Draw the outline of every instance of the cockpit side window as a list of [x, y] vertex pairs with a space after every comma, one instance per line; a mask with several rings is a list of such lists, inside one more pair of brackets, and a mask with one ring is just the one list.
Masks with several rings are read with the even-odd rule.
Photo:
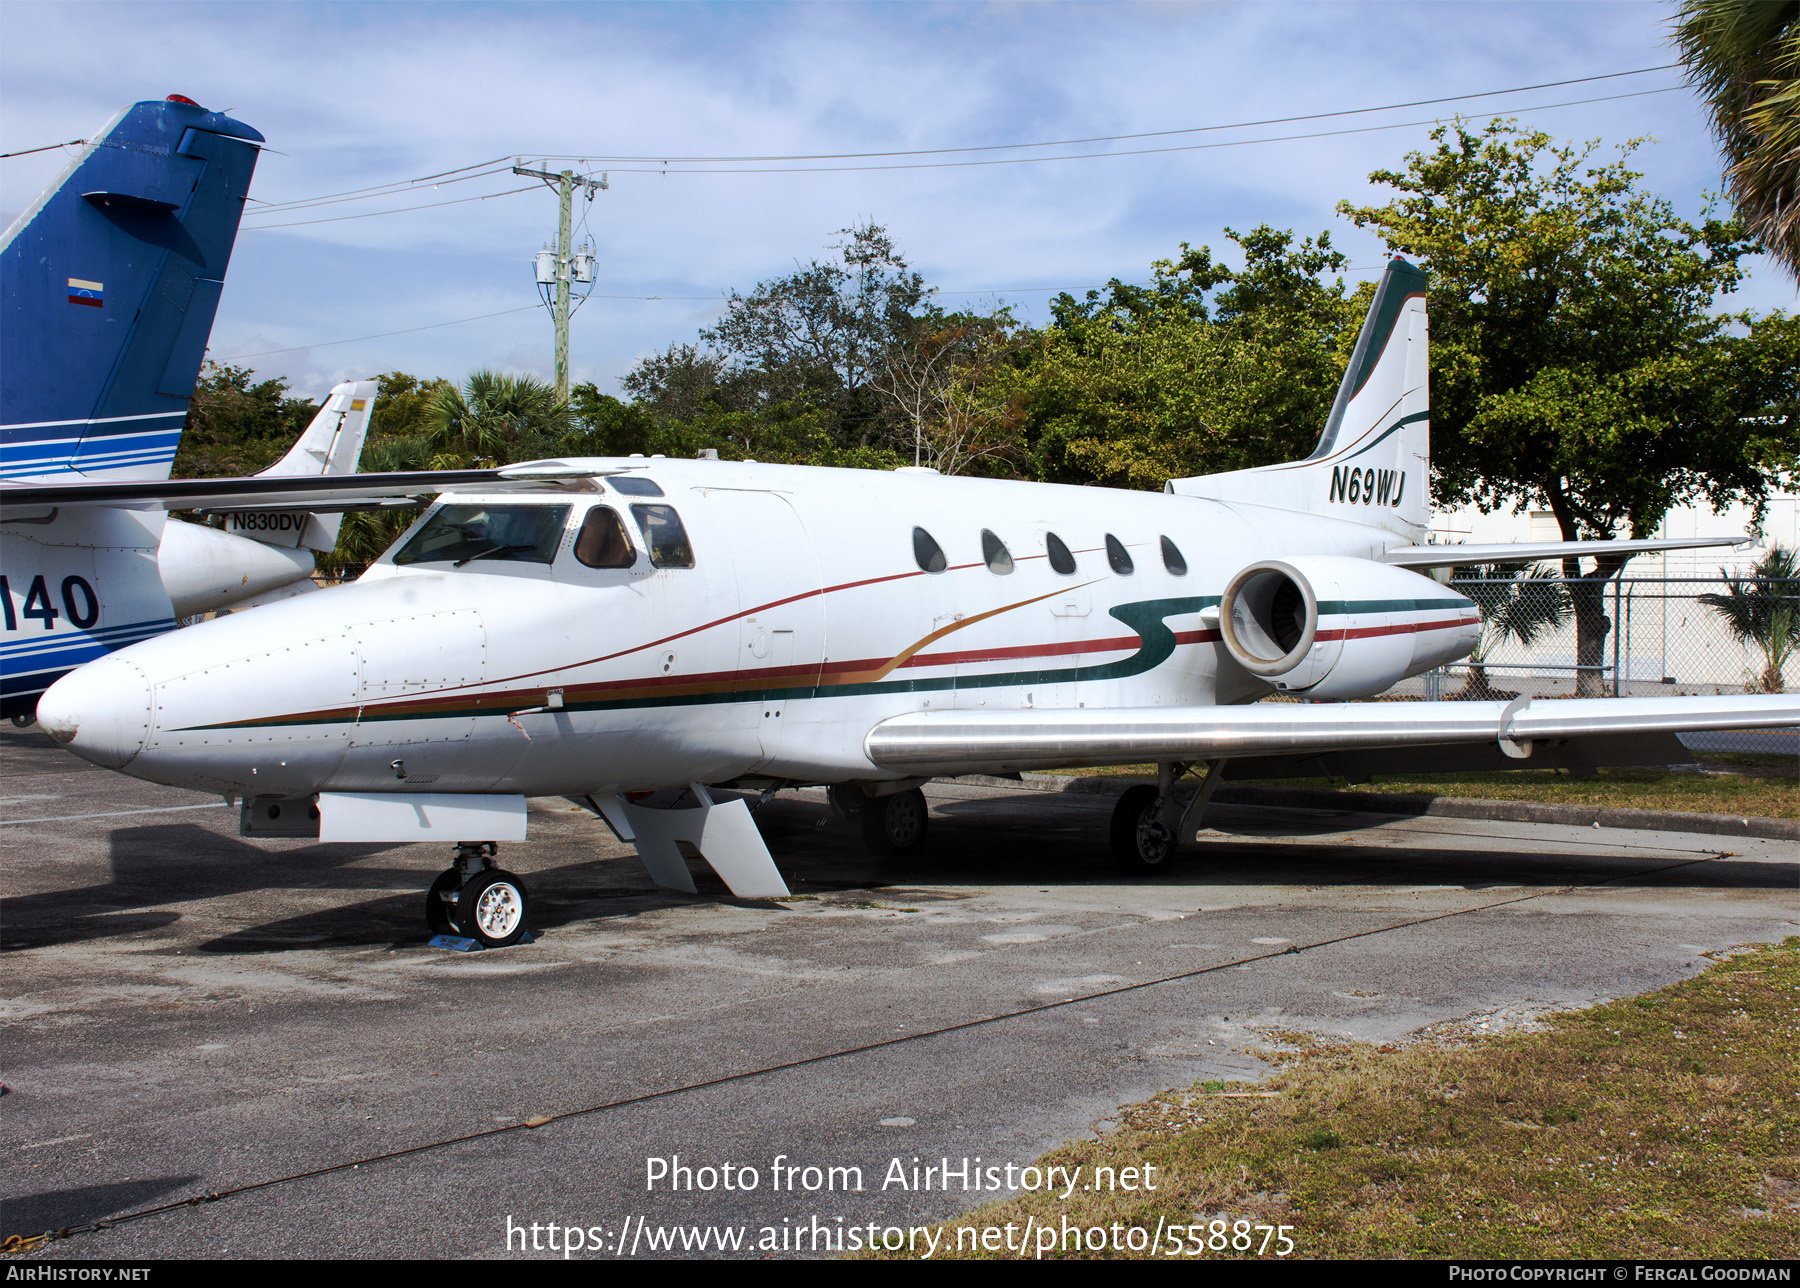
[[607, 506], [596, 506], [588, 511], [574, 545], [574, 553], [579, 562], [588, 567], [599, 569], [630, 568], [636, 561], [636, 551], [618, 514]]
[[473, 504], [446, 504], [437, 509], [393, 557], [395, 565], [448, 562], [457, 568], [474, 561], [551, 563], [555, 558], [572, 507], [565, 505], [502, 505], [477, 503]]
[[695, 566], [695, 558], [683, 524], [674, 508], [668, 505], [634, 504], [631, 509], [648, 548], [652, 565], [657, 568], [691, 568]]
[[652, 479], [627, 474], [611, 476], [607, 480], [615, 490], [623, 495], [661, 497], [665, 495], [659, 485]]
[[1076, 571], [1076, 563], [1074, 557], [1064, 542], [1054, 533], [1046, 533], [1046, 546], [1049, 562], [1053, 570], [1059, 574], [1070, 575]]

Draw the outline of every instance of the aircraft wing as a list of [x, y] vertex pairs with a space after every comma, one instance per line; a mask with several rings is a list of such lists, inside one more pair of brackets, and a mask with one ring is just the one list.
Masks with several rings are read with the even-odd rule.
[[8, 509], [95, 505], [178, 510], [196, 509], [273, 508], [326, 512], [414, 503], [421, 498], [452, 490], [509, 488], [621, 472], [619, 468], [570, 467], [558, 462], [534, 462], [495, 469], [396, 472], [346, 475], [153, 480], [11, 485], [0, 488], [0, 505]]
[[1019, 771], [1072, 766], [1302, 755], [1440, 745], [1497, 744], [1519, 768], [1531, 767], [1531, 743], [1581, 739], [1616, 739], [1709, 730], [1800, 727], [1800, 694], [1696, 697], [1420, 702], [1279, 703], [1204, 708], [1046, 709], [912, 712], [882, 721], [865, 737], [865, 752], [879, 767], [935, 776], [967, 772]]
[[1740, 535], [1696, 538], [1523, 543], [1500, 543], [1476, 545], [1433, 545], [1400, 547], [1387, 550], [1378, 557], [1380, 562], [1400, 567], [1418, 569], [1475, 565], [1535, 562], [1577, 557], [1598, 557], [1608, 555], [1627, 555], [1671, 550], [1746, 545], [1750, 538]]

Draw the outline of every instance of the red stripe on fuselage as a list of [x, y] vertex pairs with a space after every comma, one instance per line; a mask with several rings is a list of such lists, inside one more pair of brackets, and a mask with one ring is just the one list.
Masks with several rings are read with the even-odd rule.
[[1447, 629], [1472, 624], [1478, 619], [1461, 617], [1452, 619], [1437, 619], [1423, 622], [1394, 624], [1347, 629], [1317, 631], [1315, 638], [1319, 640], [1345, 640]]

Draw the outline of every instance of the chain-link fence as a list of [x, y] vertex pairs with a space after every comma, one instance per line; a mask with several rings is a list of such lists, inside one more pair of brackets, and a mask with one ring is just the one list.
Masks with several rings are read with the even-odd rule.
[[[1800, 579], [1628, 577], [1598, 580], [1522, 575], [1452, 579], [1449, 585], [1482, 607], [1485, 631], [1475, 652], [1466, 660], [1412, 679], [1383, 696], [1430, 700], [1529, 697], [1708, 695], [1791, 691], [1800, 686]], [[1695, 752], [1800, 755], [1800, 730], [1691, 734], [1682, 739]]]

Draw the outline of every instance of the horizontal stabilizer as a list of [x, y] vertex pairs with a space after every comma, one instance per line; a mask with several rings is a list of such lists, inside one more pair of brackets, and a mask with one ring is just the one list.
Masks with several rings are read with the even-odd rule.
[[1536, 562], [1578, 557], [1600, 557], [1651, 553], [1670, 550], [1740, 546], [1749, 543], [1749, 538], [1742, 535], [1678, 539], [1596, 540], [1565, 542], [1406, 546], [1387, 550], [1379, 556], [1380, 562], [1411, 569]]

